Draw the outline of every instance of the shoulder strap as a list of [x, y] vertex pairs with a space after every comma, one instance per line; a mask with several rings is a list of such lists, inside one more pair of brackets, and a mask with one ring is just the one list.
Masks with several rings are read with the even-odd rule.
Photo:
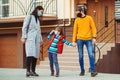
[[32, 18], [31, 14], [30, 17], [27, 27], [26, 33], [28, 33], [29, 26], [31, 21], [31, 16]]

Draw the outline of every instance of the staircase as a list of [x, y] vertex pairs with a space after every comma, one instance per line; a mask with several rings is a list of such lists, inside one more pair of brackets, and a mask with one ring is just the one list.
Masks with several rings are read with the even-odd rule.
[[[58, 57], [59, 65], [61, 70], [77, 70], [75, 71], [81, 70], [79, 68], [78, 55], [77, 48], [71, 47], [64, 45], [64, 47], [63, 54], [59, 54]], [[49, 69], [49, 60], [47, 56], [45, 59], [45, 61], [41, 61], [40, 63], [41, 64], [37, 66], [38, 68], [43, 69]], [[87, 54], [85, 54], [85, 65], [88, 65], [84, 67], [86, 68], [84, 69], [88, 70], [89, 68], [88, 64], [89, 65], [88, 63]]]
[[120, 56], [119, 52], [120, 50], [119, 51], [120, 47], [120, 43], [116, 43], [114, 48], [113, 46], [111, 49], [111, 51], [108, 51], [108, 54], [103, 56], [103, 58], [99, 60], [100, 61], [96, 64], [96, 68], [98, 72], [107, 73], [116, 73], [120, 74], [120, 58], [119, 60]]
[[[64, 45], [64, 47], [63, 54], [59, 54], [58, 57], [59, 64], [60, 68], [60, 70], [67, 70], [74, 71], [72, 70], [76, 71], [74, 70], [78, 71], [80, 70], [79, 66], [80, 68], [78, 58], [78, 53], [77, 48], [71, 47]], [[37, 68], [44, 69], [49, 69], [49, 60], [47, 56], [45, 59], [45, 60], [40, 62], [40, 65], [37, 65]], [[85, 70], [88, 71], [89, 71], [89, 63], [87, 51], [85, 46], [84, 48], [84, 60]], [[106, 48], [102, 50], [101, 53], [101, 58], [102, 60], [102, 56], [107, 54], [108, 53], [106, 52], [111, 50], [111, 46], [115, 46], [114, 45], [110, 43], [110, 44], [105, 47]], [[96, 52], [97, 55], [95, 56], [98, 57], [98, 52], [97, 54]], [[97, 59], [99, 58], [95, 58]], [[102, 43], [101, 44], [102, 46]]]
[[119, 25], [120, 23], [119, 19], [120, 21], [120, 1], [115, 1], [115, 22], [116, 20], [114, 28], [116, 30], [112, 31], [114, 32], [114, 36], [113, 37], [115, 38], [114, 42], [113, 42], [115, 46], [110, 49], [112, 50], [108, 51], [107, 50], [107, 54], [102, 56], [104, 57], [97, 62], [99, 63], [96, 63], [96, 69], [98, 72], [107, 73], [116, 73], [120, 74], [120, 54], [119, 53], [120, 49], [119, 51], [120, 47], [120, 42], [119, 44], [120, 40], [120, 30]]

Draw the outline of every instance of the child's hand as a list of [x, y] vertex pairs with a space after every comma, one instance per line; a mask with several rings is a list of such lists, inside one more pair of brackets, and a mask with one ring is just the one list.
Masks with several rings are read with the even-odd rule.
[[53, 30], [49, 33], [51, 34], [54, 33], [55, 30]]
[[72, 43], [73, 47], [76, 47], [76, 43], [74, 42]]

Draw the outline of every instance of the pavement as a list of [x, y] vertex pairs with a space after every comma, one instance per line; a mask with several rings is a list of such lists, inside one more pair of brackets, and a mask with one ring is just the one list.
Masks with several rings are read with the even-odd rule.
[[48, 69], [37, 69], [36, 71], [39, 75], [39, 77], [28, 77], [28, 79], [25, 75], [26, 71], [25, 69], [20, 69], [16, 68], [18, 69], [12, 68], [0, 68], [0, 80], [68, 80], [66, 79], [71, 80], [120, 80], [120, 74], [113, 74], [99, 73], [98, 74], [96, 77], [91, 77], [89, 72], [86, 72], [85, 76], [79, 76], [80, 71], [79, 73], [79, 71], [75, 71], [61, 70], [60, 75], [60, 77], [50, 76], [50, 70]]

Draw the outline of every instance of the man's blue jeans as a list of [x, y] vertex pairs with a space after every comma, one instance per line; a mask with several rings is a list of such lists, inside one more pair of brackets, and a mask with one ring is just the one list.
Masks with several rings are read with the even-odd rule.
[[49, 53], [48, 56], [49, 54], [50, 67], [51, 72], [54, 72], [54, 66], [55, 64], [56, 72], [57, 73], [59, 73], [59, 66], [57, 56], [57, 54], [53, 53]]
[[84, 52], [83, 54], [83, 48], [85, 44], [88, 52], [88, 53], [90, 65], [90, 71], [93, 72], [94, 72], [94, 50], [92, 42], [92, 40], [79, 40], [78, 38], [77, 43], [78, 50], [79, 56], [79, 62], [81, 70], [81, 71], [85, 71], [84, 68], [84, 54], [83, 56]]

